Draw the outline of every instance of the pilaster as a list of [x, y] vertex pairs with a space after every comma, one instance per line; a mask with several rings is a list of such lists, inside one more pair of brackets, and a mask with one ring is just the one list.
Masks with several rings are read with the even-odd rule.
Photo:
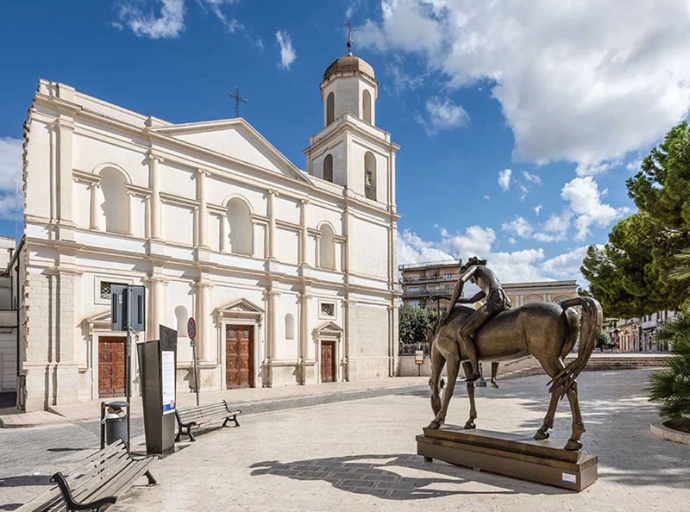
[[275, 245], [276, 231], [275, 206], [275, 198], [279, 193], [275, 190], [271, 189], [267, 191], [268, 199], [268, 213], [269, 221], [268, 244], [268, 259], [272, 260], [276, 260], [276, 249]]
[[149, 186], [151, 191], [149, 215], [150, 213], [151, 239], [160, 239], [162, 235], [161, 223], [162, 225], [161, 212], [160, 189], [160, 176], [159, 163], [163, 161], [163, 158], [149, 151]]
[[208, 248], [208, 219], [206, 186], [207, 176], [211, 174], [203, 169], [197, 169], [197, 199], [199, 203], [199, 206], [197, 210], [197, 228], [198, 232], [197, 237], [197, 243], [199, 247]]

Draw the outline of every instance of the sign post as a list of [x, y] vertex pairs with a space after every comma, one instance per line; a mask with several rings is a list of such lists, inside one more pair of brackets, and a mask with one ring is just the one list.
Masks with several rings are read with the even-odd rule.
[[418, 368], [418, 376], [421, 376], [421, 368], [424, 362], [424, 351], [422, 350], [416, 350], [415, 353], [415, 363], [417, 364]]
[[194, 378], [196, 398], [196, 403], [198, 407], [200, 404], [199, 395], [198, 376], [197, 349], [196, 336], [197, 332], [196, 323], [193, 317], [190, 317], [187, 324], [187, 334], [190, 339], [190, 343], [192, 348], [193, 356], [193, 364]]
[[111, 285], [111, 331], [127, 331], [125, 364], [126, 368], [126, 383], [125, 388], [127, 407], [127, 449], [130, 451], [131, 429], [131, 332], [142, 332], [145, 328], [145, 290], [144, 286], [122, 285]]

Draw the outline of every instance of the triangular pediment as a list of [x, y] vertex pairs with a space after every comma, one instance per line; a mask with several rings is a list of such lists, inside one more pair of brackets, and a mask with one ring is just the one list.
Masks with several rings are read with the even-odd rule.
[[314, 333], [329, 332], [340, 332], [338, 333], [344, 332], [342, 328], [334, 322], [328, 321], [318, 326], [314, 329]]
[[264, 313], [264, 309], [244, 298], [232, 302], [224, 306], [217, 308], [215, 312], [222, 313], [233, 313], [237, 312], [252, 313]]
[[167, 135], [173, 138], [235, 160], [249, 164], [278, 174], [305, 182], [310, 182], [306, 175], [301, 171], [245, 120], [240, 118], [183, 124], [152, 128], [152, 132]]
[[106, 310], [106, 311], [95, 314], [89, 317], [84, 318], [83, 321], [88, 324], [106, 324], [111, 325], [111, 314], [110, 310]]

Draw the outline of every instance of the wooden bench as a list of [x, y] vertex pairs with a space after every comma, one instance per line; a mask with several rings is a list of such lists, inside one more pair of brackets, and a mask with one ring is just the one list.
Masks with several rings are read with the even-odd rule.
[[192, 442], [196, 440], [191, 431], [192, 428], [202, 427], [224, 419], [222, 427], [225, 427], [229, 421], [233, 421], [236, 427], [240, 426], [236, 416], [241, 414], [241, 410], [233, 410], [228, 406], [227, 402], [224, 400], [218, 403], [205, 405], [183, 410], [176, 409], [175, 412], [178, 424], [178, 431], [175, 442], [179, 442], [184, 429], [186, 429], [186, 434]]
[[57, 471], [49, 481], [58, 485], [18, 509], [19, 512], [40, 511], [75, 511], [90, 510], [100, 512], [116, 502], [117, 498], [126, 492], [138, 477], [146, 476], [150, 485], [156, 485], [156, 481], [148, 468], [155, 459], [151, 457], [135, 459], [128, 454], [126, 444], [121, 440], [99, 451], [84, 461], [75, 469], [66, 474]]

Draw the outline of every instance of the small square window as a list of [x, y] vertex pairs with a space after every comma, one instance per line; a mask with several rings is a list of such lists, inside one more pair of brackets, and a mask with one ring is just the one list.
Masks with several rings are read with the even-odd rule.
[[319, 311], [319, 316], [322, 318], [329, 318], [333, 319], [336, 315], [335, 306], [335, 302], [327, 302], [323, 301], [325, 302], [320, 302]]
[[123, 283], [104, 281], [100, 281], [100, 298], [103, 299], [110, 300], [112, 289], [112, 285], [125, 285], [128, 283]]

